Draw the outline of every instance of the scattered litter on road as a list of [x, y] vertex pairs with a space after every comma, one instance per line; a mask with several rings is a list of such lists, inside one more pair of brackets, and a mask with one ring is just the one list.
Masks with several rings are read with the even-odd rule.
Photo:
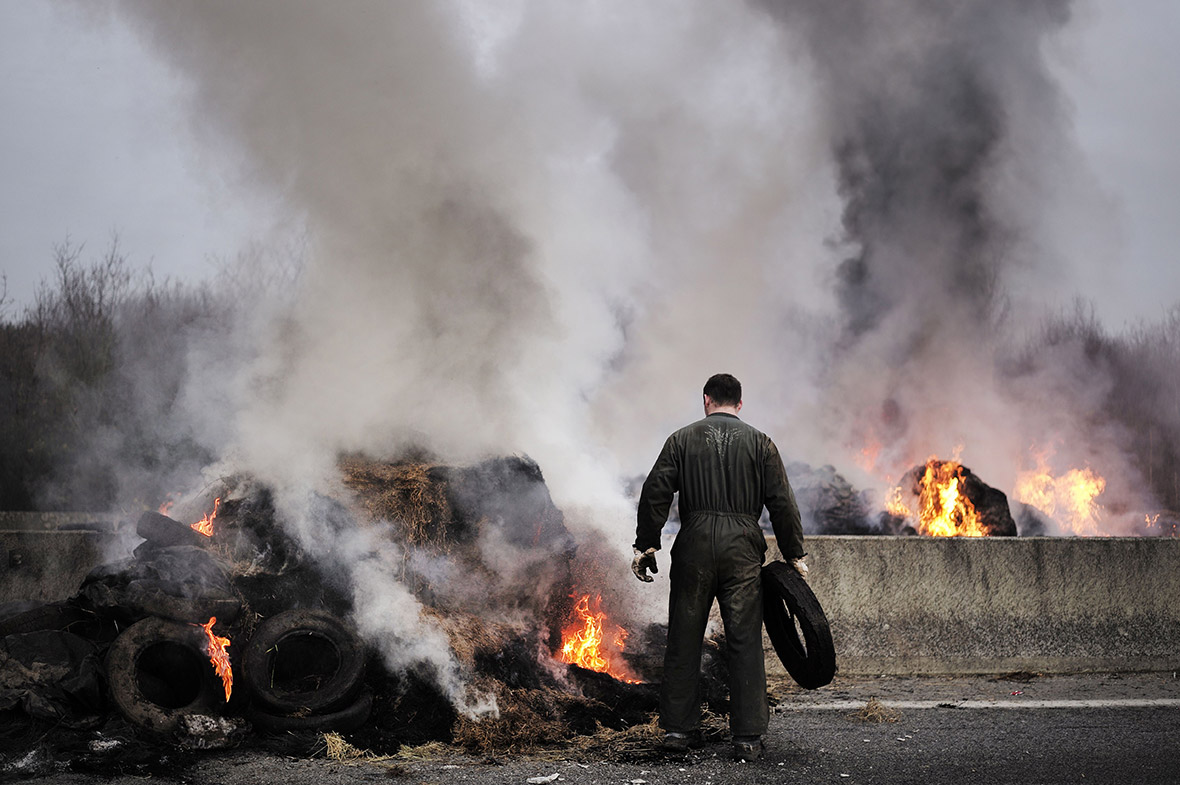
[[1014, 696], [1018, 696], [1023, 694], [1023, 690], [1015, 690], [1010, 693], [1010, 695]]
[[543, 785], [546, 783], [551, 783], [560, 778], [559, 773], [554, 773], [547, 776], [539, 776], [528, 778], [527, 783], [530, 785]]

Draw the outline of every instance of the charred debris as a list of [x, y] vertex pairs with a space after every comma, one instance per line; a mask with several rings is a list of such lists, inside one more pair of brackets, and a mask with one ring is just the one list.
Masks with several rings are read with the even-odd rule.
[[[54, 604], [10, 603], [0, 608], [0, 778], [35, 776], [64, 769], [118, 773], [168, 772], [202, 750], [254, 745], [295, 754], [324, 754], [327, 734], [338, 734], [350, 747], [383, 755], [437, 741], [483, 756], [557, 748], [591, 752], [597, 747], [640, 757], [651, 753], [664, 629], [656, 625], [632, 631], [626, 656], [641, 683], [628, 683], [554, 658], [573, 603], [577, 548], [549, 494], [538, 466], [526, 457], [496, 458], [465, 467], [419, 461], [382, 462], [349, 455], [339, 464], [352, 495], [348, 503], [323, 498], [326, 526], [383, 526], [405, 555], [398, 580], [409, 587], [425, 615], [445, 632], [466, 684], [495, 699], [499, 711], [478, 717], [459, 712], [427, 668], [391, 668], [353, 626], [349, 588], [328, 562], [307, 552], [278, 522], [271, 492], [242, 477], [229, 482], [209, 537], [159, 512], [144, 512], [135, 528], [143, 541], [129, 558], [93, 569], [72, 598]], [[559, 566], [544, 597], [534, 601], [531, 624], [501, 624], [479, 609], [464, 607], [415, 566], [414, 554], [446, 558], [474, 582], [492, 568], [482, 560], [477, 543], [491, 526], [505, 541], [541, 550]], [[706, 698], [719, 714], [726, 700], [719, 641], [714, 641], [706, 670]], [[232, 683], [221, 674], [215, 653], [223, 652]]]

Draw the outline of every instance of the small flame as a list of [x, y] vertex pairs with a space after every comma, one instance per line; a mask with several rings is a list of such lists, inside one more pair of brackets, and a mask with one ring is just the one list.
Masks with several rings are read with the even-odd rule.
[[1105, 490], [1106, 480], [1089, 469], [1071, 469], [1061, 476], [1054, 476], [1048, 463], [1049, 451], [1036, 454], [1037, 465], [1035, 469], [1020, 473], [1016, 481], [1015, 496], [1020, 502], [1033, 506], [1061, 523], [1077, 535], [1101, 536], [1105, 533], [1099, 528], [1103, 508], [1094, 501]]
[[957, 460], [941, 461], [933, 457], [928, 460], [920, 484], [918, 522], [917, 528], [921, 533], [933, 536], [986, 536], [987, 532], [981, 521], [973, 504], [961, 491], [960, 486], [963, 479], [963, 467]]
[[1158, 528], [1161, 534], [1166, 536], [1175, 537], [1180, 536], [1180, 529], [1176, 522], [1165, 521], [1161, 524], [1160, 520], [1162, 513], [1156, 513], [1155, 515], [1145, 514], [1145, 522], [1146, 526], [1149, 530]]
[[169, 515], [171, 509], [174, 504], [174, 499], [169, 498], [160, 505], [158, 509], [158, 513], [165, 516]]
[[214, 508], [212, 512], [205, 515], [201, 521], [191, 524], [191, 528], [204, 535], [211, 537], [213, 533], [213, 521], [217, 516], [221, 498], [216, 498]]
[[618, 624], [609, 649], [603, 647], [605, 613], [600, 610], [601, 594], [594, 598], [594, 611], [590, 607], [590, 594], [584, 594], [577, 602], [574, 609], [575, 621], [563, 630], [560, 658], [562, 662], [605, 673], [621, 681], [632, 683], [640, 683], [621, 658], [628, 632]]
[[903, 499], [902, 490], [901, 486], [892, 486], [884, 503], [886, 511], [893, 515], [904, 519], [913, 517], [913, 512]]
[[208, 639], [207, 650], [210, 661], [216, 673], [222, 680], [225, 692], [225, 701], [229, 701], [232, 690], [233, 676], [227, 649], [231, 644], [230, 639], [213, 634], [212, 628], [216, 622], [216, 617], [211, 617], [208, 623], [203, 625], [196, 625], [202, 627]]

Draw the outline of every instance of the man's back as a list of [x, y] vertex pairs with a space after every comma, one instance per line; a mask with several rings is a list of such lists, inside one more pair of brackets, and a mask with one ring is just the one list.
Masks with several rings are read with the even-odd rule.
[[743, 516], [757, 522], [764, 504], [770, 512], [771, 521], [784, 556], [791, 558], [803, 555], [800, 517], [777, 448], [769, 437], [731, 414], [713, 413], [671, 434], [644, 485], [639, 508], [639, 535], [636, 544], [638, 548], [658, 547], [660, 530], [666, 520], [673, 493], [680, 492], [679, 511], [682, 525], [688, 525], [700, 514]]

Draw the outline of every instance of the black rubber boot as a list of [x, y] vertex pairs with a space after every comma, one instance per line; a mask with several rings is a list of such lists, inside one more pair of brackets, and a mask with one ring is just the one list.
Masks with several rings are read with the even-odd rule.
[[760, 737], [735, 736], [733, 742], [735, 761], [744, 762], [750, 762], [760, 760], [764, 752], [764, 746]]
[[690, 748], [697, 749], [703, 746], [703, 739], [699, 731], [694, 731], [689, 733], [671, 732], [667, 732], [661, 742], [660, 746], [663, 751], [671, 753], [686, 753]]

